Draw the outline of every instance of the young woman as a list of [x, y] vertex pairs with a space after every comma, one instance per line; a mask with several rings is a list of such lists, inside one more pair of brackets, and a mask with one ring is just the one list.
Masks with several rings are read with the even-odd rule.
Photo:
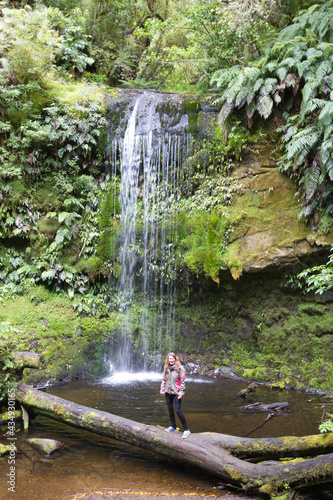
[[175, 353], [171, 352], [167, 356], [164, 367], [164, 371], [160, 389], [160, 393], [165, 395], [171, 423], [170, 427], [166, 429], [166, 432], [177, 431], [174, 411], [174, 407], [177, 414], [183, 426], [183, 431], [182, 438], [185, 439], [190, 435], [186, 420], [181, 410], [181, 400], [185, 393], [186, 387], [185, 380], [186, 376], [184, 367], [181, 365], [179, 360]]

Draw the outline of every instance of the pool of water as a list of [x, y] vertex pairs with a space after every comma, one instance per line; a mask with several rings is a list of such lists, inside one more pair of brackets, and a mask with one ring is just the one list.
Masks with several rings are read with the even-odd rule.
[[[45, 417], [36, 416], [27, 431], [20, 430], [17, 434], [19, 447], [29, 437], [42, 437], [56, 439], [64, 443], [64, 447], [47, 458], [47, 463], [35, 463], [32, 474], [30, 460], [20, 452], [16, 458], [16, 493], [3, 498], [31, 500], [44, 500], [69, 499], [78, 494], [93, 491], [145, 491], [159, 493], [193, 493], [223, 496], [229, 491], [220, 489], [218, 479], [188, 466], [184, 466], [135, 447], [62, 424]], [[200, 377], [188, 377], [186, 395], [182, 402], [182, 408], [192, 432], [212, 431], [227, 434], [260, 438], [287, 435], [299, 436], [317, 433], [322, 411], [320, 398], [293, 391], [274, 391], [261, 386], [244, 399], [237, 397], [237, 393], [246, 387], [246, 382]], [[121, 374], [97, 380], [82, 380], [47, 388], [49, 393], [77, 403], [128, 418], [145, 424], [170, 426], [164, 397], [159, 394], [161, 373], [145, 374]], [[240, 407], [257, 402], [267, 403], [280, 402], [289, 402], [289, 409], [286, 414], [274, 417], [264, 423], [267, 413], [243, 411]], [[1, 491], [7, 491], [6, 476], [9, 467], [7, 458], [0, 458]]]

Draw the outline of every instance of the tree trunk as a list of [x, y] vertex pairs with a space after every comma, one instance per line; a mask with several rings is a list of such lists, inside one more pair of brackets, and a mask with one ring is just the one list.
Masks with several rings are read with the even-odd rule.
[[293, 487], [310, 483], [318, 483], [333, 477], [333, 453], [295, 463], [269, 466], [255, 464], [244, 461], [230, 454], [229, 450], [234, 453], [241, 448], [240, 456], [265, 455], [268, 449], [270, 457], [273, 449], [287, 455], [288, 441], [291, 454], [297, 449], [301, 452], [305, 442], [314, 443], [311, 448], [321, 450], [326, 446], [331, 451], [333, 444], [333, 440], [329, 434], [320, 436], [308, 436], [304, 438], [279, 438], [259, 440], [241, 438], [213, 433], [205, 433], [191, 434], [186, 440], [182, 440], [179, 433], [165, 433], [163, 428], [143, 424], [104, 412], [70, 402], [32, 388], [21, 382], [17, 388], [16, 399], [27, 409], [79, 428], [87, 430], [125, 442], [203, 469], [220, 478], [225, 482], [249, 490], [270, 494], [286, 489], [286, 485]]

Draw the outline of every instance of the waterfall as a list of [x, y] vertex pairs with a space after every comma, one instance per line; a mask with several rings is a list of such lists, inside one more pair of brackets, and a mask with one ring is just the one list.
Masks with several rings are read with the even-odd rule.
[[145, 92], [133, 97], [126, 119], [126, 126], [112, 132], [110, 159], [113, 175], [120, 175], [119, 192], [120, 217], [117, 232], [118, 261], [120, 268], [117, 291], [122, 322], [119, 350], [115, 364], [116, 370], [127, 371], [140, 367], [145, 369], [161, 366], [161, 358], [174, 347], [176, 284], [176, 260], [175, 249], [177, 241], [177, 233], [175, 229], [175, 217], [173, 204], [177, 201], [180, 189], [185, 189], [186, 175], [184, 165], [193, 141], [187, 130], [189, 119], [178, 104], [178, 116], [170, 118], [167, 112], [170, 96], [161, 93]]

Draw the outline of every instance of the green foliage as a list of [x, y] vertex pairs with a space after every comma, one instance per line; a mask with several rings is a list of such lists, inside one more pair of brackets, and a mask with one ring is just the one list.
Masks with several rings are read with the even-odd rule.
[[333, 287], [333, 253], [329, 257], [326, 265], [316, 266], [312, 268], [307, 269], [302, 272], [298, 274], [297, 278], [304, 282], [305, 282], [306, 292], [315, 291], [315, 293], [320, 295], [329, 290]]
[[187, 221], [188, 231], [188, 235], [182, 239], [181, 245], [185, 250], [184, 261], [192, 272], [198, 275], [201, 271], [207, 276], [211, 277], [215, 282], [219, 283], [219, 272], [223, 266], [223, 252], [225, 248], [226, 241], [225, 234], [227, 229], [225, 225], [225, 221], [219, 215], [217, 210], [213, 208], [212, 212], [197, 211], [192, 214]]
[[318, 428], [319, 428], [320, 433], [322, 433], [333, 432], [333, 421], [331, 420], [326, 420], [320, 424]]
[[52, 67], [56, 50], [59, 45], [59, 40], [58, 33], [52, 28], [50, 20], [50, 10], [41, 5], [38, 9], [32, 10], [28, 5], [23, 9], [2, 9], [2, 16], [0, 26], [3, 35], [0, 40], [0, 51], [2, 66], [1, 72], [7, 75], [21, 83], [26, 83], [32, 80], [40, 81], [45, 73]]
[[14, 366], [12, 361], [11, 348], [10, 350], [11, 345], [8, 345], [8, 341], [14, 329], [9, 322], [0, 320], [0, 401], [7, 399], [8, 391], [16, 386], [15, 374], [11, 371]]
[[333, 214], [332, 192], [333, 188], [333, 167], [332, 146], [333, 142], [332, 109], [333, 82], [331, 78], [333, 71], [333, 42], [331, 26], [333, 15], [333, 2], [329, 1], [322, 5], [314, 5], [294, 19], [293, 23], [282, 30], [273, 46], [265, 51], [264, 56], [245, 67], [239, 65], [229, 69], [221, 69], [215, 72], [211, 79], [212, 88], [219, 94], [218, 101], [222, 103], [220, 117], [223, 122], [233, 109], [244, 109], [250, 127], [255, 113], [266, 119], [274, 113], [277, 120], [281, 120], [283, 115], [284, 122], [280, 129], [285, 150], [280, 162], [280, 168], [297, 182], [299, 189], [298, 193], [304, 204], [301, 214], [307, 218], [317, 212]]
[[38, 4], [33, 10], [28, 5], [23, 9], [12, 9], [6, 8], [1, 11], [3, 15], [0, 26], [4, 36], [0, 40], [0, 51], [2, 66], [1, 72], [15, 82], [26, 83], [33, 80], [41, 82], [47, 78], [47, 74], [55, 71], [55, 65], [62, 65], [64, 69], [69, 69], [73, 75], [83, 73], [88, 66], [93, 64], [94, 60], [90, 55], [90, 46], [89, 37], [85, 32], [86, 19], [78, 9], [72, 11], [70, 15], [65, 16], [59, 9]]
[[56, 55], [56, 63], [61, 65], [72, 72], [75, 77], [76, 73], [81, 74], [90, 66], [94, 63], [94, 59], [90, 55], [92, 49], [90, 41], [91, 37], [86, 34], [88, 19], [81, 12], [78, 8], [71, 11], [71, 15], [66, 17], [60, 15], [58, 10], [53, 17], [53, 28], [56, 28], [60, 33], [60, 43]]

